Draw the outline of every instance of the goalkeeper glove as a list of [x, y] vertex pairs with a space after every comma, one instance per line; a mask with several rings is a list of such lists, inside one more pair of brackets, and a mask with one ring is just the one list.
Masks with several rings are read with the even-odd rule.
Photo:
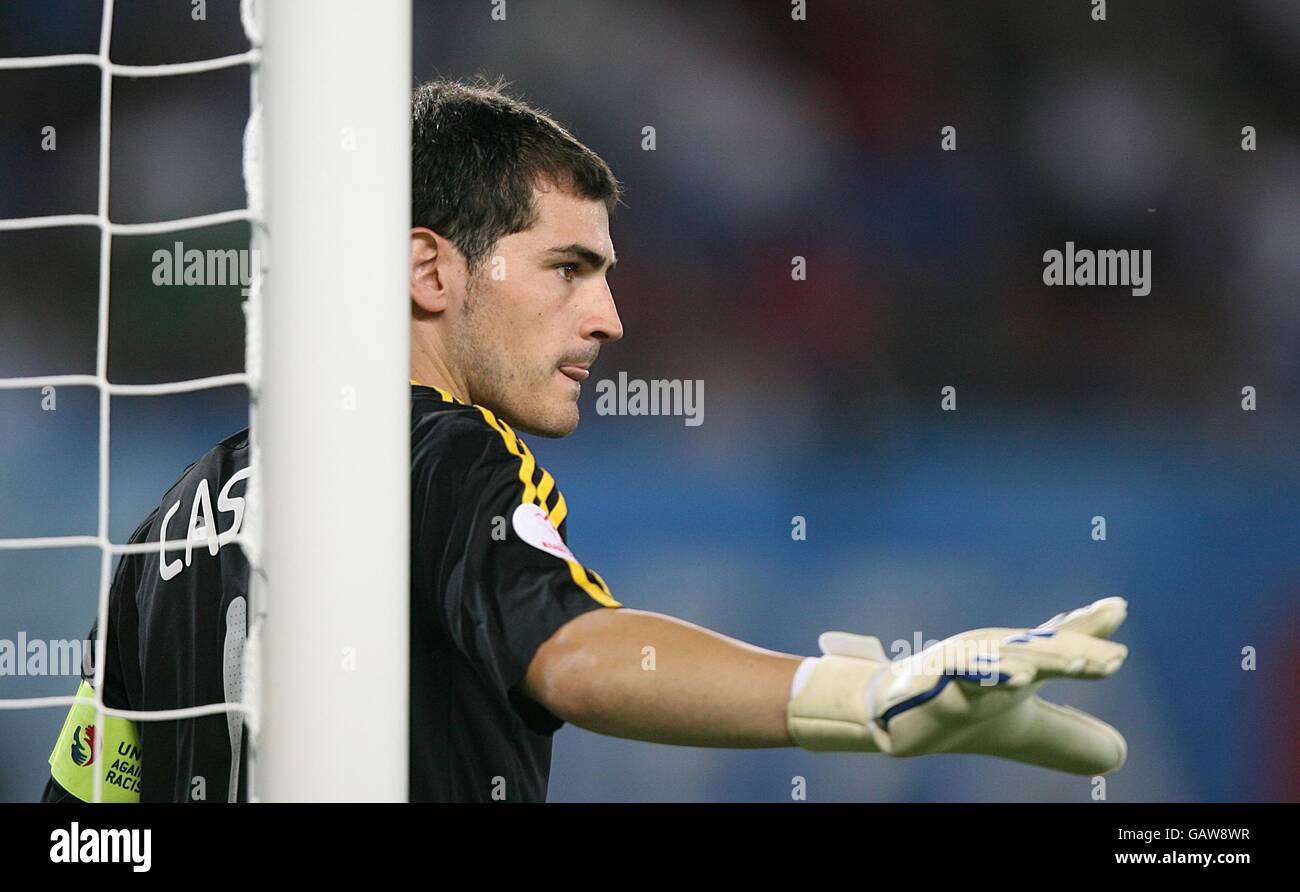
[[1050, 677], [1101, 679], [1117, 671], [1127, 655], [1126, 646], [1105, 640], [1126, 617], [1126, 600], [1113, 596], [1052, 619], [1032, 630], [982, 629], [955, 635], [913, 656], [890, 662], [877, 638], [829, 631], [818, 638], [823, 657], [806, 659], [796, 674], [787, 713], [789, 731], [796, 744], [809, 750], [880, 752], [903, 757], [942, 753], [975, 753], [1001, 757], [1077, 774], [1107, 774], [1120, 768], [1126, 759], [1126, 741], [1115, 728], [1084, 712], [1042, 700], [1036, 692]]

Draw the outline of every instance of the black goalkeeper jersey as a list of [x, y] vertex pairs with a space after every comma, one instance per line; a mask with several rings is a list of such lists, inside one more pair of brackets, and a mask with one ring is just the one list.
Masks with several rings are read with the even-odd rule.
[[590, 610], [618, 606], [600, 575], [577, 560], [566, 546], [567, 503], [555, 483], [509, 426], [484, 407], [462, 405], [440, 389], [415, 386], [412, 412], [411, 545], [411, 694], [410, 787], [412, 800], [459, 801], [544, 801], [547, 792], [552, 738], [562, 721], [520, 692], [520, 684], [538, 647], [567, 621]]
[[[509, 425], [484, 407], [462, 404], [443, 390], [412, 383], [411, 428], [410, 796], [413, 801], [545, 801], [553, 735], [563, 722], [521, 691], [521, 683], [536, 649], [567, 621], [592, 609], [620, 606], [599, 574], [579, 562], [566, 545], [567, 503], [552, 479]], [[110, 707], [134, 710], [170, 709], [238, 701], [240, 656], [246, 631], [248, 564], [238, 546], [227, 542], [242, 522], [248, 471], [248, 431], [231, 436], [189, 467], [130, 538], [132, 542], [190, 539], [190, 547], [123, 556], [111, 581], [103, 700]], [[103, 798], [128, 801], [245, 801], [247, 732], [238, 716], [219, 714], [178, 720], [105, 723], [100, 764]], [[89, 797], [94, 709], [73, 707], [53, 752], [46, 801]]]

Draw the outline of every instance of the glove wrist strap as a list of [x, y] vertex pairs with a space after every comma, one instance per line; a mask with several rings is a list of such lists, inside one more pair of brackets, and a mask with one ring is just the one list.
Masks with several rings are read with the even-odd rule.
[[[881, 751], [870, 729], [871, 717], [867, 712], [866, 695], [869, 684], [885, 664], [855, 657], [827, 655], [813, 660], [800, 688], [787, 707], [788, 727], [792, 738], [799, 747], [814, 751], [842, 751], [875, 752]], [[799, 670], [810, 664], [806, 660]]]

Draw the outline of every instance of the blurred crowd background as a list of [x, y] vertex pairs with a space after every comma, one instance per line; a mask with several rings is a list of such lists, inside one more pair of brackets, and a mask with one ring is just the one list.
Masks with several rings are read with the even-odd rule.
[[[810, 654], [821, 630], [841, 628], [909, 642], [987, 625], [1029, 625], [1107, 594], [1129, 598], [1128, 665], [1106, 684], [1055, 682], [1044, 694], [1098, 713], [1128, 735], [1130, 763], [1106, 783], [1109, 800], [1300, 799], [1300, 3], [1287, 1], [1110, 3], [1105, 23], [1081, 0], [988, 3], [810, 0], [800, 22], [787, 2], [511, 0], [497, 22], [489, 2], [415, 2], [413, 83], [435, 76], [503, 76], [605, 158], [628, 189], [611, 226], [620, 266], [611, 279], [627, 336], [603, 352], [594, 376], [703, 380], [705, 419], [598, 417], [589, 385], [580, 430], [565, 441], [529, 441], [568, 497], [570, 544], [628, 606], [664, 611], [776, 650]], [[792, 777], [806, 777], [809, 800], [1088, 800], [1090, 780], [960, 755], [913, 761], [786, 751], [697, 750], [613, 740], [567, 726], [557, 734], [551, 800], [789, 800]], [[177, 218], [243, 207], [241, 136], [249, 109], [248, 69], [113, 82], [110, 218], [119, 223]], [[246, 224], [113, 240], [108, 379], [140, 384], [242, 371], [245, 331], [239, 287], [169, 288], [151, 282], [155, 249], [246, 246]], [[100, 71], [76, 66], [0, 73], [0, 218], [96, 211]], [[99, 233], [92, 226], [0, 233], [0, 377], [95, 372]], [[0, 538], [95, 533], [99, 399], [93, 388], [62, 387], [50, 412], [36, 390], [0, 390]], [[180, 396], [112, 400], [110, 528], [122, 542], [189, 462], [247, 420], [247, 392], [237, 387]], [[93, 548], [0, 553], [0, 640], [80, 638], [95, 614], [99, 557]], [[134, 0], [116, 5], [112, 60], [141, 66], [245, 51], [235, 0], [209, 0], [203, 22], [183, 0]], [[0, 5], [0, 57], [97, 51], [99, 0], [13, 0]], [[0, 712], [0, 800], [38, 798], [64, 709]], [[1043, 251], [1077, 247], [1151, 250], [1152, 289], [1044, 287]], [[0, 698], [72, 693], [73, 678], [0, 676]], [[940, 411], [940, 388], [956, 387], [958, 411]], [[957, 151], [939, 151], [943, 126], [956, 127]], [[1094, 515], [1107, 518], [1107, 541], [1090, 538]], [[791, 539], [792, 517], [807, 519], [807, 541]], [[41, 150], [44, 126], [56, 127], [57, 151]], [[806, 258], [807, 281], [791, 279], [793, 257]], [[1257, 129], [1258, 150], [1241, 150], [1246, 125]], [[1244, 386], [1256, 388], [1258, 409], [1242, 411]], [[656, 150], [643, 150], [643, 127], [655, 127]]]

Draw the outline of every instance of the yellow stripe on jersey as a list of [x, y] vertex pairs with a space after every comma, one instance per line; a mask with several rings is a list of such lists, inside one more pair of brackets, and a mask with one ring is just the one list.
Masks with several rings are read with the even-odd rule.
[[509, 452], [520, 459], [519, 477], [524, 486], [522, 501], [526, 503], [537, 503], [537, 490], [531, 478], [535, 469], [535, 461], [530, 451], [525, 447], [521, 449], [521, 443], [506, 423], [498, 420], [490, 410], [482, 406], [476, 406], [486, 421], [502, 438]]
[[439, 394], [445, 403], [457, 403], [463, 405], [465, 404], [455, 397], [449, 392], [435, 385], [427, 385], [413, 378], [408, 380], [411, 385], [433, 388]]
[[621, 607], [622, 605], [617, 601], [601, 586], [594, 583], [588, 578], [587, 573], [591, 572], [594, 576], [594, 571], [587, 571], [578, 561], [566, 559], [570, 569], [572, 578], [582, 588], [596, 601], [606, 607]]
[[604, 591], [608, 595], [612, 597], [612, 593], [608, 585], [598, 573], [593, 569], [588, 569], [587, 572]]
[[[540, 486], [533, 484], [533, 473], [539, 469], [531, 452], [524, 442], [518, 438], [507, 423], [499, 419], [486, 407], [475, 405], [485, 420], [502, 438], [508, 451], [520, 459], [519, 478], [525, 488], [520, 501], [525, 504], [537, 504], [546, 512], [545, 498], [554, 488], [554, 479], [542, 468]], [[589, 571], [573, 559], [565, 558], [574, 582], [596, 601], [606, 607], [622, 607], [620, 603], [614, 599], [607, 585], [594, 571]], [[557, 506], [547, 514], [550, 522], [557, 529], [567, 513], [567, 506], [562, 494], [557, 492]], [[594, 582], [588, 576], [589, 572], [599, 581]]]
[[546, 470], [539, 467], [541, 474], [541, 478], [537, 488], [537, 497], [543, 509], [549, 512], [546, 503], [554, 487], [555, 483], [554, 479]]
[[562, 493], [559, 493], [555, 507], [547, 514], [553, 526], [557, 529], [563, 521], [567, 514], [567, 504]]

